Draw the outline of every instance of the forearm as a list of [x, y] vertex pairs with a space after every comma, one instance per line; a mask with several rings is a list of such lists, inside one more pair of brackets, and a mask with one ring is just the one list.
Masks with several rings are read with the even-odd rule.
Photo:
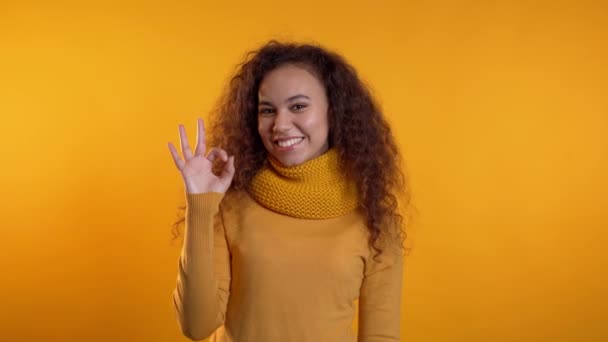
[[214, 271], [213, 245], [214, 237], [214, 216], [218, 211], [218, 206], [222, 194], [213, 193], [211, 194], [187, 194], [186, 216], [183, 247], [179, 258], [177, 282], [173, 293], [174, 307], [183, 334], [191, 339], [198, 340], [206, 338], [223, 323], [218, 296], [218, 291]]

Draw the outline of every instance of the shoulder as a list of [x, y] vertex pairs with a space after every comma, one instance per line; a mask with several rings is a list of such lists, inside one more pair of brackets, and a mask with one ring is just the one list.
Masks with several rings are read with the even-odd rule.
[[382, 251], [379, 252], [368, 243], [367, 247], [368, 251], [366, 262], [366, 275], [370, 275], [376, 272], [387, 268], [394, 267], [400, 268], [402, 266], [404, 259], [404, 249], [403, 244], [399, 236], [385, 232], [384, 232], [374, 245]]

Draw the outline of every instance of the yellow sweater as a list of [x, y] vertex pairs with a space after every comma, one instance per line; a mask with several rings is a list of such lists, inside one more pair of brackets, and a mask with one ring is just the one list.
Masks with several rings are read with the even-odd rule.
[[[175, 313], [183, 334], [194, 340], [201, 340], [210, 336], [210, 342], [348, 342], [391, 342], [400, 340], [400, 312], [403, 259], [400, 251], [386, 252], [376, 261], [372, 259], [373, 251], [368, 245], [368, 233], [363, 216], [357, 209], [340, 216], [323, 219], [305, 219], [283, 214], [263, 206], [248, 193], [230, 191], [225, 194], [219, 193], [186, 194], [186, 223], [182, 252], [179, 259], [177, 282], [173, 295]], [[353, 332], [354, 301], [359, 298], [358, 333]]]

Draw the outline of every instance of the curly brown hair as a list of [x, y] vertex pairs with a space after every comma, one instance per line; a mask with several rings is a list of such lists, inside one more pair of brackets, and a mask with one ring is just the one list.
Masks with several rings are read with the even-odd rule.
[[[386, 236], [386, 242], [399, 242], [402, 248], [407, 235], [405, 229], [406, 217], [399, 213], [400, 203], [410, 209], [410, 188], [402, 168], [403, 163], [399, 150], [379, 105], [364, 82], [359, 78], [355, 69], [341, 56], [315, 43], [280, 42], [272, 39], [256, 50], [250, 51], [245, 55], [244, 61], [236, 66], [236, 71], [230, 79], [211, 114], [210, 136], [208, 146], [219, 146], [235, 157], [235, 173], [229, 190], [243, 190], [267, 161], [267, 153], [257, 129], [258, 91], [261, 81], [268, 72], [282, 65], [291, 64], [303, 67], [312, 72], [324, 85], [328, 101], [329, 147], [337, 150], [341, 167], [345, 175], [356, 182], [360, 201], [360, 210], [364, 215], [370, 233], [369, 244], [379, 255], [383, 250], [381, 243]], [[178, 226], [185, 220], [182, 214], [173, 225], [174, 240], [179, 236]], [[215, 165], [217, 172], [221, 165]], [[184, 211], [185, 205], [178, 208]]]

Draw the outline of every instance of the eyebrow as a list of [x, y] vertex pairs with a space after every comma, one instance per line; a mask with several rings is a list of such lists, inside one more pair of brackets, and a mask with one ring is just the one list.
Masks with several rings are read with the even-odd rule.
[[[305, 98], [310, 100], [311, 99], [307, 96], [302, 94], [300, 94], [292, 96], [285, 100], [285, 103], [287, 103], [296, 99], [301, 98]], [[268, 101], [261, 101], [260, 100], [259, 105], [268, 105], [272, 106], [272, 103]]]

